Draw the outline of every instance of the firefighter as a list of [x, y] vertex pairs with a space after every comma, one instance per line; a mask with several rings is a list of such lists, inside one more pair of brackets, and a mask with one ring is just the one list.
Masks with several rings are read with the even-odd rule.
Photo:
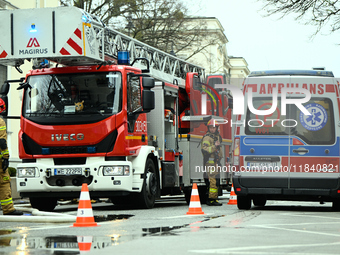
[[[7, 134], [5, 121], [0, 117], [0, 155], [1, 161], [0, 168], [0, 201], [4, 216], [5, 215], [23, 215], [23, 212], [19, 211], [14, 208], [13, 203], [11, 192], [10, 181], [10, 176], [8, 173], [7, 169], [9, 165], [9, 152], [7, 146]], [[6, 105], [3, 99], [0, 98], [0, 113], [6, 110]]]
[[207, 205], [212, 206], [221, 206], [222, 204], [217, 200], [218, 196], [218, 187], [217, 178], [219, 173], [217, 166], [220, 165], [220, 161], [222, 158], [222, 153], [221, 146], [222, 138], [220, 135], [218, 130], [219, 126], [215, 119], [211, 119], [207, 124], [208, 131], [207, 132], [202, 139], [201, 148], [203, 156], [204, 169], [208, 176], [209, 182], [208, 194]]

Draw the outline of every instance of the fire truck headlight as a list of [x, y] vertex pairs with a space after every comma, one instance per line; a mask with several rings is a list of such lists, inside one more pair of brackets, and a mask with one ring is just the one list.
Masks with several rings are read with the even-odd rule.
[[17, 169], [18, 173], [18, 177], [20, 178], [31, 177], [35, 177], [35, 172], [36, 172], [34, 167], [22, 167], [21, 169], [21, 167]]
[[117, 175], [124, 175], [124, 166], [104, 166], [103, 169], [103, 174], [104, 176]]

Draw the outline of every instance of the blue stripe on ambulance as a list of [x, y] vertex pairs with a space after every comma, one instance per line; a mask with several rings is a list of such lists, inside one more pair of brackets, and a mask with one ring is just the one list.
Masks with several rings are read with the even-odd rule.
[[[289, 156], [289, 151], [290, 149], [290, 156], [309, 157], [334, 157], [339, 156], [339, 136], [337, 139], [335, 144], [329, 145], [306, 145], [308, 144], [300, 145], [293, 145], [293, 138], [299, 139], [296, 137], [290, 137], [292, 138], [284, 137], [262, 136], [261, 138], [254, 136], [240, 136], [240, 156], [251, 155], [255, 155], [278, 156]], [[305, 148], [310, 151], [302, 156], [292, 151], [301, 147]], [[325, 153], [325, 149], [329, 149], [329, 153]], [[251, 149], [255, 149], [253, 153], [250, 152]], [[290, 145], [289, 150], [287, 146]]]

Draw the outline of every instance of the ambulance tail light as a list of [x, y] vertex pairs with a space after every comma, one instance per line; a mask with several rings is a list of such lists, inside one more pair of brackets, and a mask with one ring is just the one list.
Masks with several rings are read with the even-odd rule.
[[240, 164], [240, 138], [235, 138], [234, 141], [234, 147], [233, 158], [233, 162], [234, 166], [236, 166], [238, 168]]

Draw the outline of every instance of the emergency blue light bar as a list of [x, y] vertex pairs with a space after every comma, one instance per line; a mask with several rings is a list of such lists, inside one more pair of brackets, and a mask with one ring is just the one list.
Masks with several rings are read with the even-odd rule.
[[121, 65], [129, 65], [130, 63], [129, 52], [127, 51], [118, 51], [118, 64]]
[[333, 72], [329, 71], [317, 70], [271, 70], [267, 71], [254, 71], [249, 74], [248, 77], [270, 76], [295, 76], [311, 76], [334, 77], [334, 76]]

